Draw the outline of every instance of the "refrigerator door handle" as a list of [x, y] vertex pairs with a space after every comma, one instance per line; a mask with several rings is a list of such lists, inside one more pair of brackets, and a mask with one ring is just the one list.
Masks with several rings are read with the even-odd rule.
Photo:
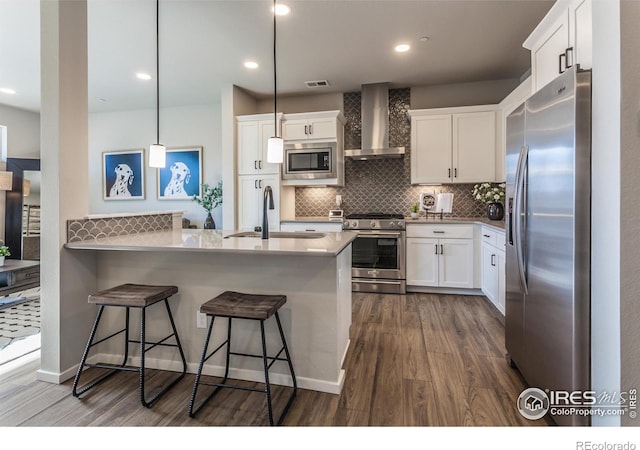
[[524, 254], [522, 246], [522, 222], [523, 204], [525, 200], [523, 194], [525, 182], [525, 172], [527, 164], [528, 154], [528, 146], [521, 146], [515, 178], [514, 207], [512, 219], [515, 221], [513, 229], [514, 233], [514, 241], [518, 272], [525, 294], [528, 294], [528, 289], [524, 258]]

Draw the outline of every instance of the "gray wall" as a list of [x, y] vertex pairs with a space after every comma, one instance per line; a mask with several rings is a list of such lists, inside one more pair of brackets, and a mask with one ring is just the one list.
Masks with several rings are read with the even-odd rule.
[[[303, 96], [287, 97], [278, 97], [278, 112], [289, 113], [300, 113], [314, 111], [325, 111], [342, 110], [343, 100], [343, 96], [341, 92], [334, 94], [315, 94]], [[273, 99], [261, 100], [257, 102], [257, 108], [256, 113], [266, 113], [273, 112]]]
[[29, 111], [0, 104], [0, 125], [7, 126], [7, 139], [8, 157], [29, 158], [40, 158], [40, 117], [39, 113]]
[[411, 88], [411, 109], [423, 109], [466, 106], [489, 104], [495, 104], [500, 102], [520, 84], [520, 79], [504, 79], [500, 80], [495, 80], [453, 84], [424, 86], [419, 86]]
[[[640, 389], [640, 304], [639, 300], [640, 286], [640, 237], [639, 229], [640, 219], [640, 184], [637, 177], [640, 172], [640, 99], [640, 48], [638, 44], [640, 40], [640, 2], [632, 1], [621, 1], [621, 89], [623, 93], [621, 98], [621, 235], [624, 240], [620, 253], [621, 281], [620, 309], [621, 331], [621, 390], [625, 391], [632, 388]], [[632, 419], [626, 415], [622, 419], [622, 425], [638, 426], [638, 419]]]

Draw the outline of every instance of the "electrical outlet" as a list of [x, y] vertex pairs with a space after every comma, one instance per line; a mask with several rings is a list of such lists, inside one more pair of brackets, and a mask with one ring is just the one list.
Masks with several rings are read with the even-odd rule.
[[207, 326], [207, 315], [198, 311], [197, 312], [197, 328], [206, 328]]

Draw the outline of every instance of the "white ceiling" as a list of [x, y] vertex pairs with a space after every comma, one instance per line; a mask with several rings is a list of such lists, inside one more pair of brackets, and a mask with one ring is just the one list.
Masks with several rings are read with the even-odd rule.
[[[529, 67], [529, 52], [522, 48], [522, 43], [554, 2], [538, 0], [493, 1], [427, 0], [284, 0], [292, 9], [291, 15], [278, 18], [278, 93], [284, 95], [356, 91], [363, 83], [388, 82], [392, 88], [520, 77]], [[160, 0], [160, 106], [201, 104], [219, 101], [220, 86], [232, 84], [245, 88], [259, 98], [267, 98], [273, 94], [271, 0]], [[105, 111], [155, 107], [155, 4], [155, 0], [88, 0], [89, 60], [89, 111]], [[0, 103], [36, 111], [39, 107], [39, 0], [0, 0], [0, 87], [11, 87], [18, 92], [14, 95], [0, 94]], [[305, 81], [327, 79], [331, 87], [312, 90], [303, 85]], [[412, 49], [403, 55], [393, 52], [393, 46], [401, 42], [411, 43]], [[139, 70], [154, 74], [154, 80], [143, 82], [134, 77]], [[251, 71], [241, 65], [247, 59], [257, 60], [261, 68]], [[421, 36], [429, 36], [427, 43], [419, 41]]]

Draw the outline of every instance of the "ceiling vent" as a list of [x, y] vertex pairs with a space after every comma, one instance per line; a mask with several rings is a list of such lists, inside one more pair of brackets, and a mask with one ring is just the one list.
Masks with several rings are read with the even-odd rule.
[[315, 81], [306, 81], [305, 84], [308, 88], [316, 88], [325, 87], [329, 86], [329, 82], [326, 80], [317, 80]]

